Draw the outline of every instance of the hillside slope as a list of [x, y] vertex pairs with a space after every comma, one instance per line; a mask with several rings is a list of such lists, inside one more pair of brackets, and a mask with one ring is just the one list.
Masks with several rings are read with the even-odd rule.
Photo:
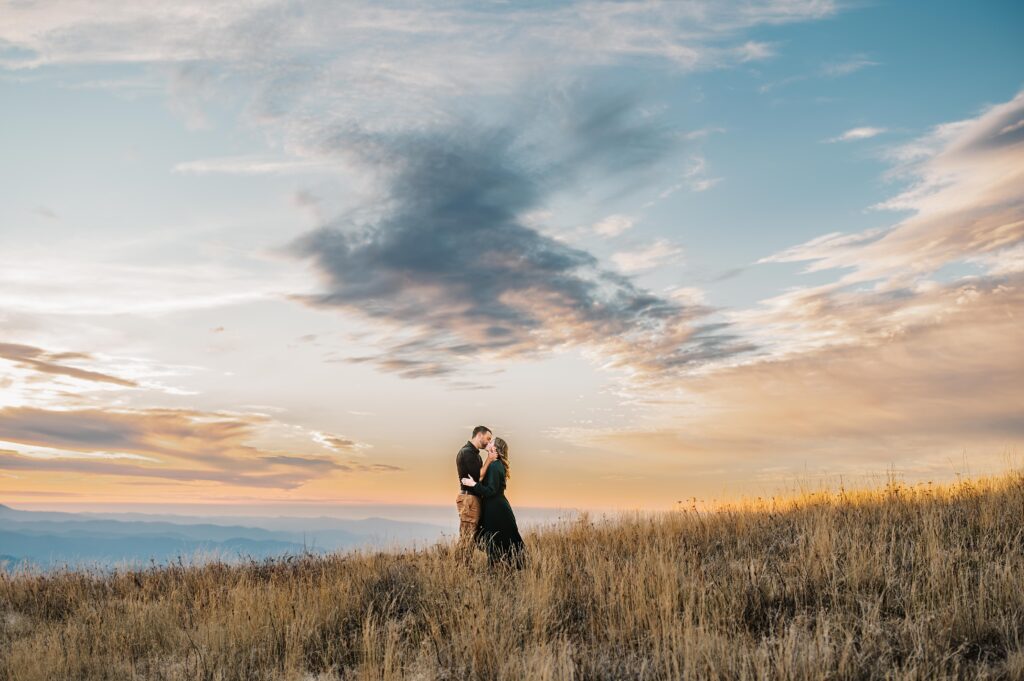
[[891, 485], [882, 490], [816, 494], [744, 503], [713, 514], [684, 511], [595, 522], [586, 518], [527, 535], [531, 563], [519, 574], [488, 570], [481, 553], [471, 570], [453, 564], [445, 544], [416, 552], [311, 556], [233, 566], [171, 567], [105, 576], [83, 573], [0, 575], [0, 676], [16, 680], [72, 678], [231, 679], [400, 679], [875, 679], [1024, 679], [1024, 474], [1016, 473], [943, 487]]

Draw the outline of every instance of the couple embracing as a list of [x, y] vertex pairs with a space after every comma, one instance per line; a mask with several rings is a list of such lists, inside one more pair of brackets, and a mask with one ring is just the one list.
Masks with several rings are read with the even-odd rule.
[[[461, 487], [456, 502], [460, 518], [460, 535], [456, 550], [459, 559], [468, 564], [471, 559], [474, 544], [482, 545], [486, 552], [490, 566], [498, 564], [517, 569], [523, 566], [525, 546], [519, 532], [513, 511], [504, 493], [510, 475], [508, 443], [501, 438], [494, 438], [489, 428], [479, 425], [473, 430], [471, 438], [457, 453], [456, 465]], [[487, 458], [481, 462], [480, 449], [487, 452]]]

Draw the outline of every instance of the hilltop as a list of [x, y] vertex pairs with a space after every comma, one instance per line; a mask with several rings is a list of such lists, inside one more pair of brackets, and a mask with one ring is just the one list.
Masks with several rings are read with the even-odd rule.
[[447, 543], [412, 551], [297, 556], [232, 565], [173, 566], [100, 575], [81, 572], [0, 574], [0, 676], [17, 680], [67, 678], [212, 679], [709, 679], [1024, 678], [1024, 474], [1014, 472], [945, 486], [892, 484], [877, 490], [826, 492], [742, 502], [713, 513], [685, 510], [596, 521], [587, 517], [526, 534], [532, 562], [519, 574], [488, 570], [481, 554], [471, 570], [453, 564]]

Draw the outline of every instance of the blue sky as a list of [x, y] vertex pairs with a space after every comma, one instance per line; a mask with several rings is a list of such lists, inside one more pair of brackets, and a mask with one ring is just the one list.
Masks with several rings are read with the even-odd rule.
[[278, 504], [281, 508], [388, 501], [393, 491], [415, 503], [447, 503], [449, 456], [478, 421], [504, 433], [522, 458], [520, 500], [531, 505], [663, 507], [684, 496], [726, 497], [783, 487], [799, 474], [870, 474], [894, 465], [912, 477], [952, 476], [954, 460], [995, 467], [1018, 447], [1021, 365], [1012, 350], [1020, 332], [1005, 322], [1020, 312], [1020, 143], [1014, 131], [1023, 106], [1018, 3], [858, 3], [767, 0], [753, 3], [276, 3], [180, 5], [168, 8], [12, 3], [0, 25], [0, 176], [7, 198], [0, 206], [0, 386], [0, 495], [36, 506], [193, 502]]

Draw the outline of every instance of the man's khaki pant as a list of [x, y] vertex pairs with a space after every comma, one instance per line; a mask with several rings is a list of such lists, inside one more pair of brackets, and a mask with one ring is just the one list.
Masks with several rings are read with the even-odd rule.
[[468, 564], [471, 561], [475, 537], [481, 514], [481, 503], [478, 496], [468, 494], [457, 494], [456, 503], [460, 519], [460, 533], [455, 553], [459, 560]]

